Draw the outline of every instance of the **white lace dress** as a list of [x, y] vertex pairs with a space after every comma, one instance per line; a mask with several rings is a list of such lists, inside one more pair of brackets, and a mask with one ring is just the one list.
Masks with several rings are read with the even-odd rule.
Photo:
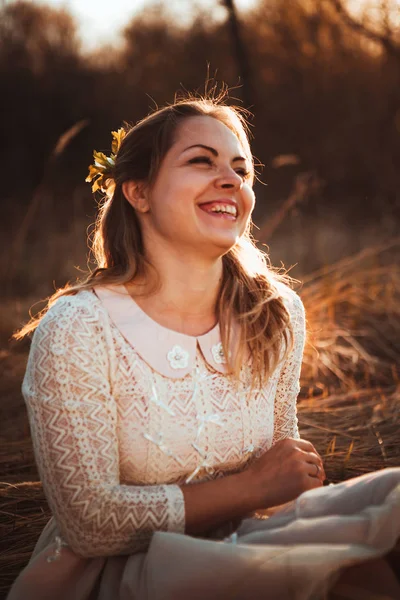
[[219, 327], [196, 339], [159, 326], [140, 309], [123, 286], [103, 287], [60, 298], [48, 312], [35, 332], [23, 385], [37, 464], [52, 516], [41, 535], [30, 560], [13, 585], [7, 600], [37, 599], [78, 600], [137, 600], [198, 599], [323, 598], [341, 567], [386, 553], [400, 536], [400, 469], [389, 469], [334, 486], [308, 492], [270, 518], [261, 520], [259, 513], [244, 518], [236, 532], [229, 522], [201, 537], [185, 535], [185, 506], [180, 484], [208, 480], [243, 470], [249, 462], [283, 437], [298, 437], [296, 406], [305, 333], [305, 319], [302, 301], [293, 291], [279, 285], [294, 328], [294, 348], [285, 361], [281, 361], [264, 389], [249, 393], [251, 364], [243, 365], [240, 390], [235, 389], [226, 374]]

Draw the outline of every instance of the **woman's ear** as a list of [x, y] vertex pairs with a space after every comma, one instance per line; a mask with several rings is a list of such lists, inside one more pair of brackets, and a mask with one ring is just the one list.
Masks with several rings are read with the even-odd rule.
[[132, 180], [129, 180], [122, 183], [122, 190], [126, 200], [130, 203], [133, 208], [139, 212], [144, 213], [148, 212], [150, 209], [145, 191], [145, 185], [140, 182], [136, 182]]

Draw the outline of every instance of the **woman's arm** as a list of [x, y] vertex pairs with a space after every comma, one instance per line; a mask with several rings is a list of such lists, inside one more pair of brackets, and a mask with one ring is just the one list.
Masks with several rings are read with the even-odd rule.
[[94, 556], [128, 554], [146, 549], [154, 530], [184, 533], [185, 524], [184, 497], [178, 485], [133, 486], [120, 484], [117, 430], [117, 406], [112, 394], [110, 373], [115, 369], [113, 346], [103, 307], [94, 299], [90, 291], [78, 295], [60, 298], [44, 317], [34, 335], [22, 391], [27, 405], [36, 460], [46, 496], [63, 538], [76, 553], [82, 556]]
[[[272, 507], [292, 499], [305, 490], [320, 485], [320, 480], [308, 476], [314, 472], [314, 466], [308, 468], [306, 462], [310, 460], [304, 452], [313, 452], [311, 460], [323, 465], [308, 442], [301, 441], [297, 424], [296, 400], [300, 389], [299, 380], [305, 340], [305, 316], [303, 303], [297, 294], [291, 291], [288, 308], [293, 328], [294, 344], [292, 350], [286, 358], [280, 374], [276, 392], [274, 408], [274, 430], [272, 448], [263, 455], [261, 467], [255, 477], [248, 468], [240, 474], [192, 486], [183, 486], [186, 510], [186, 532], [195, 533], [208, 527], [217, 526], [222, 522], [239, 519], [256, 511], [257, 515], [270, 514]], [[283, 465], [279, 473], [274, 473], [272, 467], [275, 463]], [[264, 492], [262, 501], [260, 492], [262, 488], [269, 489], [270, 494]], [[274, 445], [281, 440], [286, 440], [285, 445]], [[289, 478], [291, 482], [290, 487], [285, 478]], [[281, 482], [280, 478], [282, 473], [286, 473]]]
[[[80, 296], [62, 297], [49, 311], [40, 324], [34, 336], [23, 387], [31, 428], [36, 460], [46, 496], [63, 537], [75, 552], [83, 556], [96, 556], [134, 553], [146, 549], [154, 531], [198, 533], [245, 516], [258, 507], [258, 481], [249, 483], [246, 472], [203, 483], [184, 485], [133, 486], [120, 484], [117, 431], [117, 410], [110, 383], [113, 359], [113, 347], [103, 308], [97, 303], [88, 301], [89, 291], [83, 300]], [[287, 412], [276, 402], [276, 437], [296, 428], [293, 389], [287, 385], [300, 365], [288, 358], [282, 373], [279, 394], [290, 388], [292, 393]], [[299, 354], [299, 343], [295, 336], [295, 348], [291, 356]]]
[[[294, 344], [292, 349], [286, 358], [282, 367], [277, 386], [274, 403], [274, 427], [272, 447], [279, 441], [287, 438], [298, 439], [300, 438], [298, 427], [297, 412], [297, 399], [300, 389], [300, 374], [306, 335], [305, 313], [303, 304], [299, 296], [291, 291], [287, 307], [290, 313], [293, 328]], [[263, 518], [272, 514], [280, 507], [262, 508], [258, 507], [252, 516]]]
[[253, 512], [257, 505], [255, 498], [255, 487], [247, 485], [244, 472], [236, 474], [228, 475], [218, 479], [204, 482], [185, 485], [181, 486], [185, 500], [186, 525], [185, 529], [186, 533], [194, 535], [203, 533], [232, 521], [234, 530], [243, 518]]
[[47, 500], [63, 537], [75, 553], [86, 557], [125, 554], [146, 550], [154, 531], [167, 531], [193, 534], [202, 532], [231, 520], [240, 519], [256, 507], [253, 494], [240, 475], [235, 474], [213, 481], [179, 486], [174, 484], [149, 486], [121, 485], [119, 479], [119, 462], [117, 432], [117, 406], [112, 394], [111, 373], [117, 368], [110, 331], [103, 307], [87, 292], [84, 297], [78, 296], [61, 297], [41, 322], [34, 336], [23, 386], [23, 392], [27, 406], [36, 460]]
[[299, 381], [306, 335], [306, 327], [304, 306], [299, 296], [293, 292], [291, 293], [288, 309], [290, 313], [293, 330], [294, 340], [294, 345], [290, 353], [286, 358], [279, 377], [275, 398], [274, 407], [274, 422], [273, 445], [278, 441], [282, 439], [289, 438], [300, 439], [298, 427], [297, 412], [297, 399], [300, 389], [300, 385]]

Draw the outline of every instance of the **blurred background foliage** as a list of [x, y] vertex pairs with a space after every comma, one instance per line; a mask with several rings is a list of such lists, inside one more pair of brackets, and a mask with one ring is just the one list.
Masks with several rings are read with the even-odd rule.
[[195, 8], [192, 21], [183, 23], [173, 20], [164, 3], [149, 6], [126, 24], [121, 45], [100, 47], [93, 53], [84, 52], [74, 18], [65, 10], [23, 1], [0, 4], [0, 115], [2, 180], [0, 233], [4, 249], [0, 263], [3, 294], [10, 297], [52, 292], [51, 282], [61, 285], [79, 275], [75, 266], [85, 269], [87, 257], [85, 230], [93, 222], [96, 206], [85, 178], [93, 149], [109, 151], [112, 131], [124, 121], [135, 122], [156, 106], [172, 101], [177, 90], [204, 91], [207, 77], [232, 86], [232, 103], [239, 102], [255, 114], [252, 122], [254, 155], [264, 164], [256, 190], [257, 197], [255, 237], [269, 245], [273, 263], [298, 264], [292, 273], [297, 277], [373, 244], [381, 243], [397, 234], [400, 217], [400, 29], [388, 16], [394, 2], [383, 0], [373, 22], [361, 15], [356, 19], [340, 0], [262, 0], [249, 11], [237, 12], [232, 1], [215, 1], [216, 7], [225, 7], [225, 18], [213, 18], [213, 11]]

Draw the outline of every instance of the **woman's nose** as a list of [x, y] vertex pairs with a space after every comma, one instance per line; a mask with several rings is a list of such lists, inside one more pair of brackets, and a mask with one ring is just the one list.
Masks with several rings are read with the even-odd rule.
[[240, 189], [243, 183], [242, 177], [236, 172], [230, 168], [219, 174], [215, 182], [216, 186], [220, 188], [231, 188]]

